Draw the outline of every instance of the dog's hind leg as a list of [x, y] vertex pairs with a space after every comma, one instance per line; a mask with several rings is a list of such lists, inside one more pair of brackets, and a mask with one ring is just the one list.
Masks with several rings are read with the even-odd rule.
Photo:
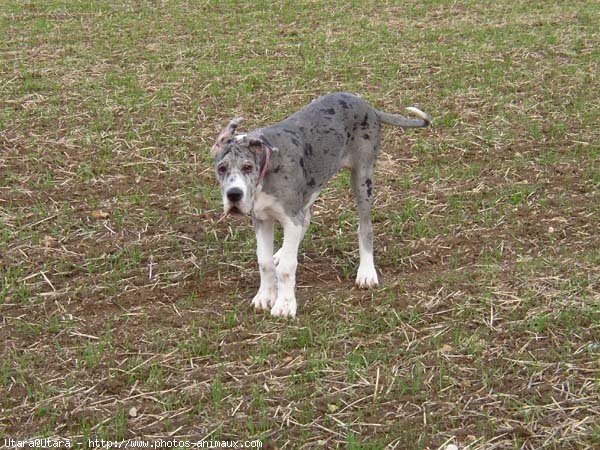
[[257, 256], [261, 279], [259, 290], [252, 302], [256, 309], [261, 310], [267, 310], [274, 305], [277, 295], [276, 276], [273, 258], [273, 246], [274, 224], [273, 220], [262, 220], [254, 219], [254, 224], [257, 243]]
[[[360, 261], [356, 281], [356, 285], [360, 288], [371, 288], [378, 285], [378, 278], [374, 263], [373, 246], [373, 231], [371, 219], [371, 210], [373, 195], [374, 171], [374, 161], [359, 161], [352, 169], [351, 177], [352, 187], [356, 198], [359, 220], [358, 234]], [[360, 156], [366, 156], [364, 153]]]

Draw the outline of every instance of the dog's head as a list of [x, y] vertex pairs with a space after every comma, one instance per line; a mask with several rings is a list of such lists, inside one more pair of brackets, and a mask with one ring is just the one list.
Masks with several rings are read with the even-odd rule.
[[260, 180], [261, 172], [265, 166], [265, 144], [261, 137], [250, 134], [235, 135], [236, 130], [243, 118], [235, 118], [222, 130], [211, 150], [214, 161], [214, 165], [217, 178], [220, 184], [224, 209], [225, 214], [249, 215], [252, 210], [257, 186]]

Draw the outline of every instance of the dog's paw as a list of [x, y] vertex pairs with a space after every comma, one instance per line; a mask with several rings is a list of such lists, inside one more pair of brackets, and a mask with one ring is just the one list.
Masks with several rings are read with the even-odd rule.
[[377, 273], [374, 267], [364, 268], [359, 266], [358, 273], [356, 279], [356, 284], [359, 288], [364, 289], [374, 288], [379, 285]]
[[258, 293], [255, 296], [252, 301], [252, 303], [257, 310], [267, 310], [272, 307], [275, 303], [276, 297], [276, 289], [259, 289]]
[[294, 319], [296, 315], [297, 304], [295, 298], [287, 299], [278, 298], [271, 310], [271, 315], [277, 317], [288, 317]]
[[280, 248], [273, 256], [273, 261], [275, 266], [278, 266], [280, 261], [281, 253], [282, 249]]

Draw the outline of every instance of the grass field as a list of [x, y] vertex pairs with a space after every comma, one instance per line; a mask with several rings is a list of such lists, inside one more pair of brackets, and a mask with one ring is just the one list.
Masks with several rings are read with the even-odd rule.
[[[261, 439], [266, 448], [437, 449], [454, 442], [461, 449], [600, 449], [600, 30], [600, 4], [593, 1], [413, 1], [309, 2], [0, 0], [0, 439], [34, 437], [181, 439]], [[243, 220], [221, 220], [220, 198], [208, 151], [221, 127], [233, 116], [244, 115], [249, 129], [278, 121], [321, 94], [340, 90], [359, 93], [377, 108], [400, 113], [405, 106], [416, 105], [434, 116], [434, 128], [405, 132], [386, 127], [377, 172], [374, 214], [376, 261], [383, 283], [374, 291], [360, 291], [352, 286], [358, 263], [357, 224], [347, 172], [335, 178], [317, 200], [313, 222], [303, 243], [297, 276], [298, 318], [291, 322], [253, 311], [250, 304], [259, 282], [251, 224]]]

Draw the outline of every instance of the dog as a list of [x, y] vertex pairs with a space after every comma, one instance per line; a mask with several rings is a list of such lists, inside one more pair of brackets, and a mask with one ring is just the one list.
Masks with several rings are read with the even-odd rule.
[[[359, 218], [358, 239], [360, 260], [355, 284], [360, 288], [371, 288], [378, 285], [378, 276], [374, 264], [371, 213], [374, 183], [374, 171], [380, 140], [382, 123], [404, 128], [426, 127], [433, 121], [428, 114], [414, 107], [405, 108], [418, 118], [410, 118], [377, 110], [358, 96], [341, 92], [322, 96], [278, 124], [240, 134], [237, 130], [243, 118], [233, 118], [220, 133], [211, 149], [216, 176], [220, 184], [224, 213], [251, 216], [257, 240], [257, 256], [260, 274], [260, 286], [252, 302], [256, 310], [268, 310], [274, 316], [295, 318], [297, 309], [295, 293], [295, 279], [298, 249], [310, 222], [313, 203], [329, 179], [343, 168], [351, 168], [351, 184], [356, 199]], [[273, 254], [274, 228], [275, 221], [283, 227], [283, 244], [277, 253]]]

